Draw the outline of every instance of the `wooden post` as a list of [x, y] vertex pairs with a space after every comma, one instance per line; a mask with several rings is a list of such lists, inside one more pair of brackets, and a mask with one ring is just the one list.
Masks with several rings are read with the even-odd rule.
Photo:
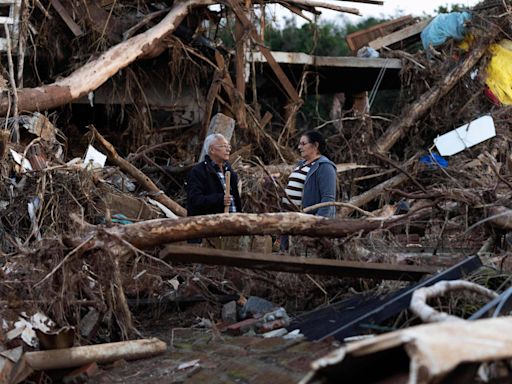
[[[225, 194], [226, 196], [230, 196], [230, 183], [231, 175], [230, 171], [226, 171], [225, 173], [225, 177], [226, 187]], [[228, 205], [226, 206], [224, 206], [224, 213], [229, 213], [229, 210], [230, 206]]]

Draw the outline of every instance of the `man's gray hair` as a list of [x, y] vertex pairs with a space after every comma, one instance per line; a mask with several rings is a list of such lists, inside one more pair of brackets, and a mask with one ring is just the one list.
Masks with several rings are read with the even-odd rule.
[[207, 136], [205, 139], [202, 150], [201, 155], [199, 159], [199, 163], [205, 160], [205, 154], [209, 154], [211, 145], [216, 141], [219, 140], [223, 140], [221, 139], [227, 140], [222, 134], [218, 133], [214, 133]]

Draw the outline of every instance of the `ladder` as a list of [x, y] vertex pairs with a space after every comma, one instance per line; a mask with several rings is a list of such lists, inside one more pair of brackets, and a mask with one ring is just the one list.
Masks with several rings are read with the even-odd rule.
[[0, 0], [0, 51], [5, 52], [7, 51], [7, 40], [5, 34], [5, 29], [4, 25], [8, 25], [11, 41], [11, 46], [13, 52], [17, 50], [18, 45], [19, 31], [19, 25], [20, 13], [21, 5], [23, 0]]

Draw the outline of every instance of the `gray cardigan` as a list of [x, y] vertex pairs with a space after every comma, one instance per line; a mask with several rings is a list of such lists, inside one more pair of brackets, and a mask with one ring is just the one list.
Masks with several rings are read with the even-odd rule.
[[[335, 164], [325, 156], [321, 156], [313, 165], [310, 169], [306, 177], [303, 193], [302, 204], [303, 208], [305, 208], [323, 202], [332, 202], [336, 201], [336, 194], [337, 176]], [[336, 212], [335, 206], [326, 206], [310, 212], [312, 214], [325, 217], [334, 217]], [[298, 164], [301, 166], [305, 164], [305, 160], [303, 160]]]

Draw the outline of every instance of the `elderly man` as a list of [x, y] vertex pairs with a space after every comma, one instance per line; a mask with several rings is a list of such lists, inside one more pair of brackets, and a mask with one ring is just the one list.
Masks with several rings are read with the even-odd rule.
[[[224, 207], [229, 207], [229, 212], [241, 212], [241, 202], [238, 190], [238, 178], [228, 162], [231, 149], [229, 143], [223, 135], [219, 134], [212, 134], [206, 137], [203, 147], [205, 155], [199, 162], [190, 172], [188, 177], [187, 202], [188, 216], [193, 216], [220, 213], [224, 213]], [[226, 195], [226, 180], [225, 175], [226, 171], [230, 171], [231, 175], [230, 184], [230, 195]]]

